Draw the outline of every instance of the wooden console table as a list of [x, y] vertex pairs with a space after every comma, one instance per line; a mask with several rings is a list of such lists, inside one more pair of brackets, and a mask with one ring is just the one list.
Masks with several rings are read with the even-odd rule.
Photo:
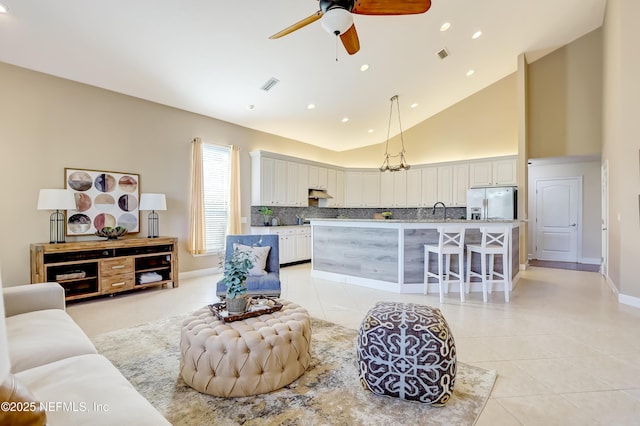
[[169, 237], [157, 238], [127, 238], [116, 240], [88, 241], [53, 244], [48, 243], [34, 244], [30, 245], [31, 265], [31, 283], [57, 282], [65, 288], [66, 300], [74, 300], [158, 285], [178, 287], [178, 253], [177, 238]]

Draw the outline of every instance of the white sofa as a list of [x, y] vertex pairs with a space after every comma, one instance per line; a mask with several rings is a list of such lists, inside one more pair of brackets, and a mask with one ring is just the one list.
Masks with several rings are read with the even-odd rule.
[[[43, 408], [49, 425], [166, 425], [170, 424], [125, 378], [104, 356], [100, 355], [88, 337], [65, 311], [64, 289], [57, 282], [3, 288], [0, 294], [0, 305], [4, 306], [4, 314], [0, 311], [4, 323], [0, 325], [0, 403], [12, 398], [34, 398], [35, 404], [28, 406]], [[22, 420], [9, 417], [18, 414], [4, 409], [0, 411], [0, 424], [28, 424]], [[26, 407], [25, 403], [13, 403], [13, 408]]]

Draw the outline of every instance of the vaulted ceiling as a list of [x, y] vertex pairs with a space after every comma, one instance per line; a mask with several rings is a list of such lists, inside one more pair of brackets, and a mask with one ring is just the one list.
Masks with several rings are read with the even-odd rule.
[[[0, 61], [84, 83], [338, 151], [383, 142], [387, 135], [391, 97], [398, 94], [404, 130], [516, 71], [518, 54], [525, 53], [529, 62], [601, 26], [607, 0], [434, 0], [428, 13], [406, 16], [353, 16], [362, 48], [353, 56], [347, 54], [337, 38], [323, 29], [318, 21], [275, 41], [268, 36], [318, 11], [317, 0], [254, 0], [232, 1], [204, 0], [113, 0], [106, 2], [79, 0], [0, 0], [10, 11], [0, 15]], [[271, 77], [280, 80], [270, 91], [260, 89]], [[436, 53], [446, 48], [448, 56], [442, 60]], [[451, 23], [448, 30], [440, 31], [445, 22]], [[475, 40], [471, 36], [478, 31], [483, 33]]]

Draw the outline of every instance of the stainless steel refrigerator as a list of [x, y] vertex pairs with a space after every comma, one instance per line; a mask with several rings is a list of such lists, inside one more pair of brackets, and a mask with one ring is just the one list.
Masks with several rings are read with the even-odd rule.
[[511, 220], [517, 218], [517, 187], [487, 187], [485, 188], [476, 188], [468, 189], [467, 194], [467, 220], [485, 220], [496, 219]]

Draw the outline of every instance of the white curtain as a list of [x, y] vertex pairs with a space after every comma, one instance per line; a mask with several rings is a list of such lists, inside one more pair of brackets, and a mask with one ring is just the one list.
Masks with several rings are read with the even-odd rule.
[[189, 252], [192, 254], [206, 254], [204, 194], [203, 163], [202, 162], [202, 142], [200, 138], [195, 138], [192, 143], [191, 172], [190, 197], [189, 228]]
[[230, 173], [229, 212], [227, 234], [236, 235], [242, 233], [241, 216], [241, 196], [240, 173], [240, 147], [231, 144], [230, 149]]

